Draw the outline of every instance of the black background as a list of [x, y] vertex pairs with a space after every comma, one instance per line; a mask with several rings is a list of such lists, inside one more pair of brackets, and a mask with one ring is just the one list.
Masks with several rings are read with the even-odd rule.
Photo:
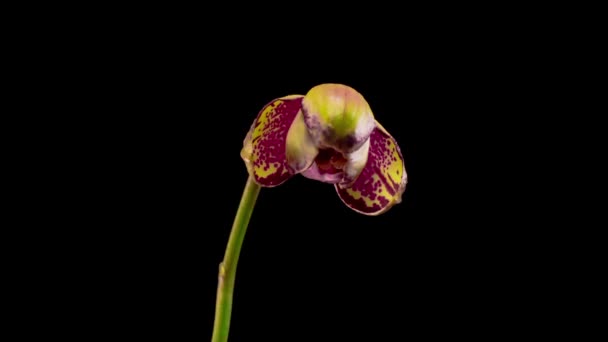
[[230, 341], [291, 341], [295, 336], [316, 340], [348, 340], [370, 335], [369, 340], [401, 340], [413, 335], [434, 336], [444, 334], [459, 336], [483, 335], [486, 328], [500, 334], [530, 324], [527, 317], [536, 315], [536, 301], [521, 302], [534, 293], [535, 261], [527, 261], [536, 235], [523, 227], [521, 216], [527, 209], [516, 202], [525, 196], [513, 180], [519, 171], [511, 165], [513, 140], [511, 127], [521, 124], [521, 100], [527, 93], [513, 84], [520, 83], [522, 56], [510, 54], [501, 43], [500, 31], [488, 35], [431, 26], [400, 31], [396, 27], [389, 41], [380, 41], [377, 36], [356, 36], [338, 49], [328, 36], [319, 44], [309, 36], [220, 37], [187, 33], [179, 29], [123, 37], [109, 50], [102, 51], [83, 77], [100, 81], [92, 89], [85, 88], [87, 120], [96, 145], [84, 152], [94, 156], [87, 170], [94, 172], [93, 203], [83, 205], [88, 228], [79, 241], [83, 252], [94, 257], [82, 262], [86, 273], [85, 306], [99, 308], [101, 320], [93, 320], [99, 335], [125, 328], [129, 336], [161, 336], [176, 340], [209, 340], [212, 329], [218, 269], [248, 174], [239, 155], [244, 137], [259, 110], [272, 99], [290, 94], [303, 94], [320, 83], [344, 83], [356, 89], [365, 96], [377, 118], [398, 142], [404, 158], [409, 181], [401, 203], [379, 217], [366, 217], [347, 209], [330, 186], [297, 176], [278, 188], [262, 189], [250, 223], [238, 266]]

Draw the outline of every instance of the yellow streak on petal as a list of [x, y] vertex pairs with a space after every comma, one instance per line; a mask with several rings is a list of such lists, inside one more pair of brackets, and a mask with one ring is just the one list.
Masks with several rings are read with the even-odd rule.
[[277, 171], [280, 164], [281, 163], [273, 163], [269, 164], [267, 170], [263, 169], [266, 167], [260, 166], [258, 167], [254, 167], [255, 174], [260, 178], [264, 178], [269, 176], [273, 174]]
[[[405, 173], [404, 166], [404, 162], [401, 157], [397, 151], [397, 148], [391, 140], [392, 148], [391, 152], [391, 157], [395, 158], [395, 162], [391, 160], [390, 166], [388, 168], [388, 177], [393, 181], [396, 186], [400, 187]], [[394, 201], [397, 203], [401, 202], [402, 191], [398, 189], [398, 191], [394, 196]]]
[[363, 196], [362, 195], [360, 191], [351, 189], [352, 188], [347, 188], [346, 191], [353, 199], [357, 200], [362, 198], [367, 206], [369, 207], [373, 207], [374, 203], [375, 203], [379, 202], [377, 200], [375, 201], [371, 200], [369, 197]]
[[398, 153], [398, 148], [393, 138], [380, 123], [376, 121], [377, 128], [385, 135], [385, 143], [387, 155], [385, 157], [386, 166], [382, 167], [381, 172], [384, 177], [390, 182], [392, 186], [396, 187], [397, 192], [392, 195], [388, 192], [385, 186], [383, 186], [381, 194], [387, 198], [390, 202], [389, 207], [397, 203], [400, 203], [402, 194], [405, 189], [405, 185], [407, 182], [407, 176], [404, 167], [404, 161], [399, 152]]
[[285, 101], [277, 100], [271, 104], [266, 107], [259, 117], [254, 131], [252, 135], [252, 139], [254, 140], [258, 137], [261, 136], [264, 131], [267, 127], [269, 123], [269, 118], [272, 112], [280, 105]]
[[282, 97], [280, 98], [283, 99], [288, 100], [295, 99], [303, 97], [303, 95], [299, 95], [295, 94], [297, 95], [290, 95]]

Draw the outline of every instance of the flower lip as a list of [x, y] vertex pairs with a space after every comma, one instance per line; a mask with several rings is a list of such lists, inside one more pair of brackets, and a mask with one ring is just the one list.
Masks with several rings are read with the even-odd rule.
[[341, 153], [331, 148], [327, 148], [325, 149], [320, 149], [319, 152], [310, 168], [304, 171], [302, 175], [308, 178], [332, 184], [336, 184], [342, 181], [344, 176], [343, 168], [347, 161]]

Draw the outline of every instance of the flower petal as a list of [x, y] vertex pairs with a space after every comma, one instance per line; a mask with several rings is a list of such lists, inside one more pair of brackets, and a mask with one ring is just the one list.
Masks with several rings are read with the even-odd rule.
[[346, 155], [347, 162], [344, 166], [344, 174], [343, 179], [340, 183], [341, 187], [347, 187], [352, 185], [357, 178], [361, 173], [367, 163], [369, 152], [370, 142], [369, 138], [359, 149], [351, 153]]
[[270, 187], [279, 185], [295, 174], [294, 170], [288, 165], [286, 153], [286, 142], [288, 133], [296, 116], [300, 110], [303, 95], [291, 95], [274, 100], [265, 106], [259, 113], [245, 139], [241, 155], [246, 164], [248, 171], [261, 186]]
[[367, 163], [360, 175], [351, 186], [347, 187], [336, 184], [336, 189], [342, 201], [350, 208], [360, 213], [368, 215], [378, 215], [385, 212], [395, 204], [399, 203], [407, 181], [407, 177], [401, 152], [395, 140], [377, 121], [376, 127], [370, 136], [370, 145]]
[[314, 161], [319, 152], [312, 139], [305, 124], [302, 111], [300, 110], [292, 123], [287, 135], [286, 150], [286, 155], [289, 166], [294, 173], [299, 173], [309, 168]]

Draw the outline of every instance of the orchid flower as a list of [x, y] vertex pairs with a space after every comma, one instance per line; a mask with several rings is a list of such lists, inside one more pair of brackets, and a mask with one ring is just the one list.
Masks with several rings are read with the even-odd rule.
[[324, 84], [313, 87], [306, 95], [292, 95], [276, 99], [267, 104], [259, 113], [245, 139], [241, 155], [246, 164], [249, 173], [261, 187], [271, 187], [280, 185], [294, 175], [301, 174], [305, 177], [334, 185], [340, 199], [349, 207], [357, 212], [368, 215], [381, 214], [400, 201], [407, 182], [407, 177], [401, 152], [396, 141], [375, 119], [369, 105], [362, 95], [352, 88], [342, 84]]
[[272, 187], [280, 185], [296, 174], [301, 174], [305, 177], [334, 185], [340, 199], [349, 207], [357, 212], [368, 215], [378, 215], [385, 212], [400, 201], [406, 185], [407, 177], [402, 154], [394, 138], [375, 120], [369, 105], [360, 93], [345, 85], [335, 84], [324, 84], [313, 87], [306, 95], [292, 95], [275, 99], [262, 108], [246, 136], [240, 155], [245, 162], [249, 175], [230, 235], [224, 258], [220, 265], [212, 342], [227, 342], [229, 332], [236, 268], [247, 226], [261, 187]]

